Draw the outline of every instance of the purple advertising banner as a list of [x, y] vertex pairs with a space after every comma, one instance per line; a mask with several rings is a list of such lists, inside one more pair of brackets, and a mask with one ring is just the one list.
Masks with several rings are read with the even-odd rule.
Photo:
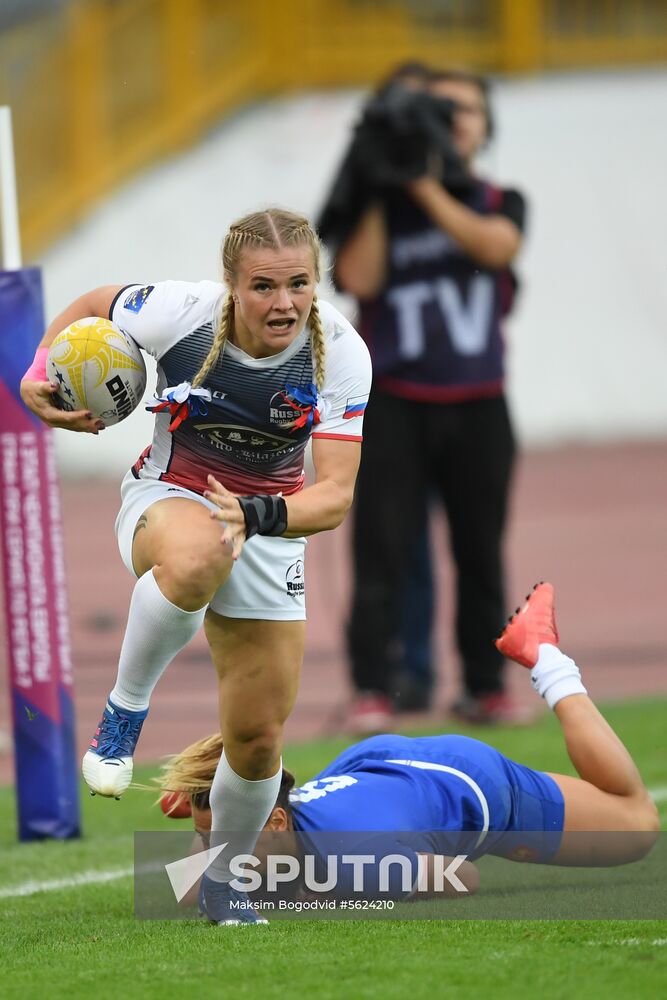
[[78, 837], [80, 830], [78, 775], [74, 731], [73, 686], [59, 484], [55, 462], [53, 432], [38, 421], [23, 405], [19, 393], [20, 378], [29, 366], [44, 328], [40, 272], [36, 268], [0, 273], [0, 523], [5, 630], [4, 641], [8, 663], [15, 739], [15, 766], [20, 840]]

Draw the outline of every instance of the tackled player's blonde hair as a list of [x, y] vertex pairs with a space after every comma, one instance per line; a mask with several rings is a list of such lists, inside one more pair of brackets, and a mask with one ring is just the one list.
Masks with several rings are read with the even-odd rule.
[[[307, 246], [312, 250], [316, 282], [320, 280], [321, 260], [321, 244], [315, 231], [305, 217], [278, 208], [269, 208], [264, 211], [247, 215], [231, 225], [222, 247], [223, 278], [230, 289], [236, 279], [240, 260], [245, 250], [260, 249], [280, 250], [286, 247]], [[234, 305], [232, 294], [228, 291], [216, 324], [214, 338], [210, 351], [192, 382], [193, 387], [199, 387], [220, 358], [233, 327]], [[321, 391], [324, 382], [325, 364], [325, 339], [316, 297], [314, 297], [308, 320], [311, 332], [311, 339], [317, 390]]]
[[[203, 809], [209, 808], [209, 794], [223, 750], [223, 741], [220, 732], [200, 739], [187, 747], [179, 753], [168, 757], [161, 766], [159, 775], [151, 780], [160, 789], [160, 797], [167, 792], [179, 793], [189, 798], [194, 806]], [[295, 783], [295, 777], [283, 767], [280, 787], [276, 804], [289, 810], [289, 794]], [[177, 807], [178, 799], [172, 803], [171, 812]]]
[[154, 780], [162, 792], [179, 792], [189, 796], [193, 796], [210, 790], [217, 767], [222, 753], [223, 745], [221, 734], [217, 733], [203, 738], [192, 744], [179, 753], [168, 757], [161, 766], [160, 773]]

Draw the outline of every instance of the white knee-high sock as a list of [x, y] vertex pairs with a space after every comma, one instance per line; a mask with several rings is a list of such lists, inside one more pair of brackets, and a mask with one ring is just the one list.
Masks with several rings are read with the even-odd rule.
[[[212, 819], [212, 846], [224, 837], [225, 831], [233, 831], [236, 835], [233, 839], [234, 854], [252, 853], [259, 834], [271, 814], [279, 793], [282, 775], [282, 760], [276, 774], [270, 778], [253, 781], [239, 776], [230, 766], [223, 750], [212, 785], [209, 796]], [[229, 869], [230, 857], [226, 857], [228, 852], [223, 850], [207, 869], [206, 874], [216, 882], [230, 882], [234, 876]], [[247, 830], [247, 838], [237, 835]]]
[[588, 694], [582, 682], [579, 669], [574, 661], [561, 652], [559, 648], [551, 644], [544, 643], [539, 645], [539, 651], [537, 663], [531, 672], [531, 679], [532, 685], [539, 695], [544, 698], [550, 708], [553, 709], [557, 703], [565, 697], [576, 694]]
[[125, 635], [121, 650], [116, 684], [109, 697], [116, 706], [132, 711], [140, 711], [148, 708], [151, 694], [164, 670], [179, 651], [192, 639], [203, 623], [206, 607], [190, 612], [175, 606], [161, 593], [152, 570], [143, 575], [136, 583], [132, 596]]

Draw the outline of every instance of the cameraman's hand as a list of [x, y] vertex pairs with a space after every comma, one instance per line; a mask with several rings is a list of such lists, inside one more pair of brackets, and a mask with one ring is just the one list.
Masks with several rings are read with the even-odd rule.
[[442, 191], [442, 183], [431, 174], [429, 173], [406, 183], [405, 188], [406, 193], [412, 197], [421, 204], [421, 199], [427, 199], [437, 192]]
[[444, 157], [437, 150], [431, 150], [427, 153], [426, 162], [426, 171], [420, 176], [407, 181], [403, 188], [407, 194], [420, 204], [422, 199], [428, 200], [433, 197], [433, 192], [441, 192], [444, 188], [446, 181], [446, 171]]
[[485, 267], [496, 269], [507, 267], [516, 255], [521, 245], [521, 232], [511, 220], [501, 215], [481, 215], [453, 197], [447, 189], [433, 177], [424, 176], [406, 184], [405, 189], [433, 223], [450, 236], [462, 250]]

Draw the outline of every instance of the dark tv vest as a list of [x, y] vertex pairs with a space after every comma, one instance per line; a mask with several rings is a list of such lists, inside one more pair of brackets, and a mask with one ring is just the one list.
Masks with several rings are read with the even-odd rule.
[[[360, 304], [360, 331], [372, 355], [375, 388], [406, 398], [434, 402], [448, 402], [501, 395], [503, 388], [504, 369], [501, 321], [511, 306], [514, 279], [509, 269], [493, 270], [475, 262], [402, 191], [390, 192], [384, 201], [388, 230], [388, 281], [379, 298]], [[482, 215], [496, 213], [502, 200], [502, 190], [477, 180], [471, 190], [460, 196], [461, 202]]]

